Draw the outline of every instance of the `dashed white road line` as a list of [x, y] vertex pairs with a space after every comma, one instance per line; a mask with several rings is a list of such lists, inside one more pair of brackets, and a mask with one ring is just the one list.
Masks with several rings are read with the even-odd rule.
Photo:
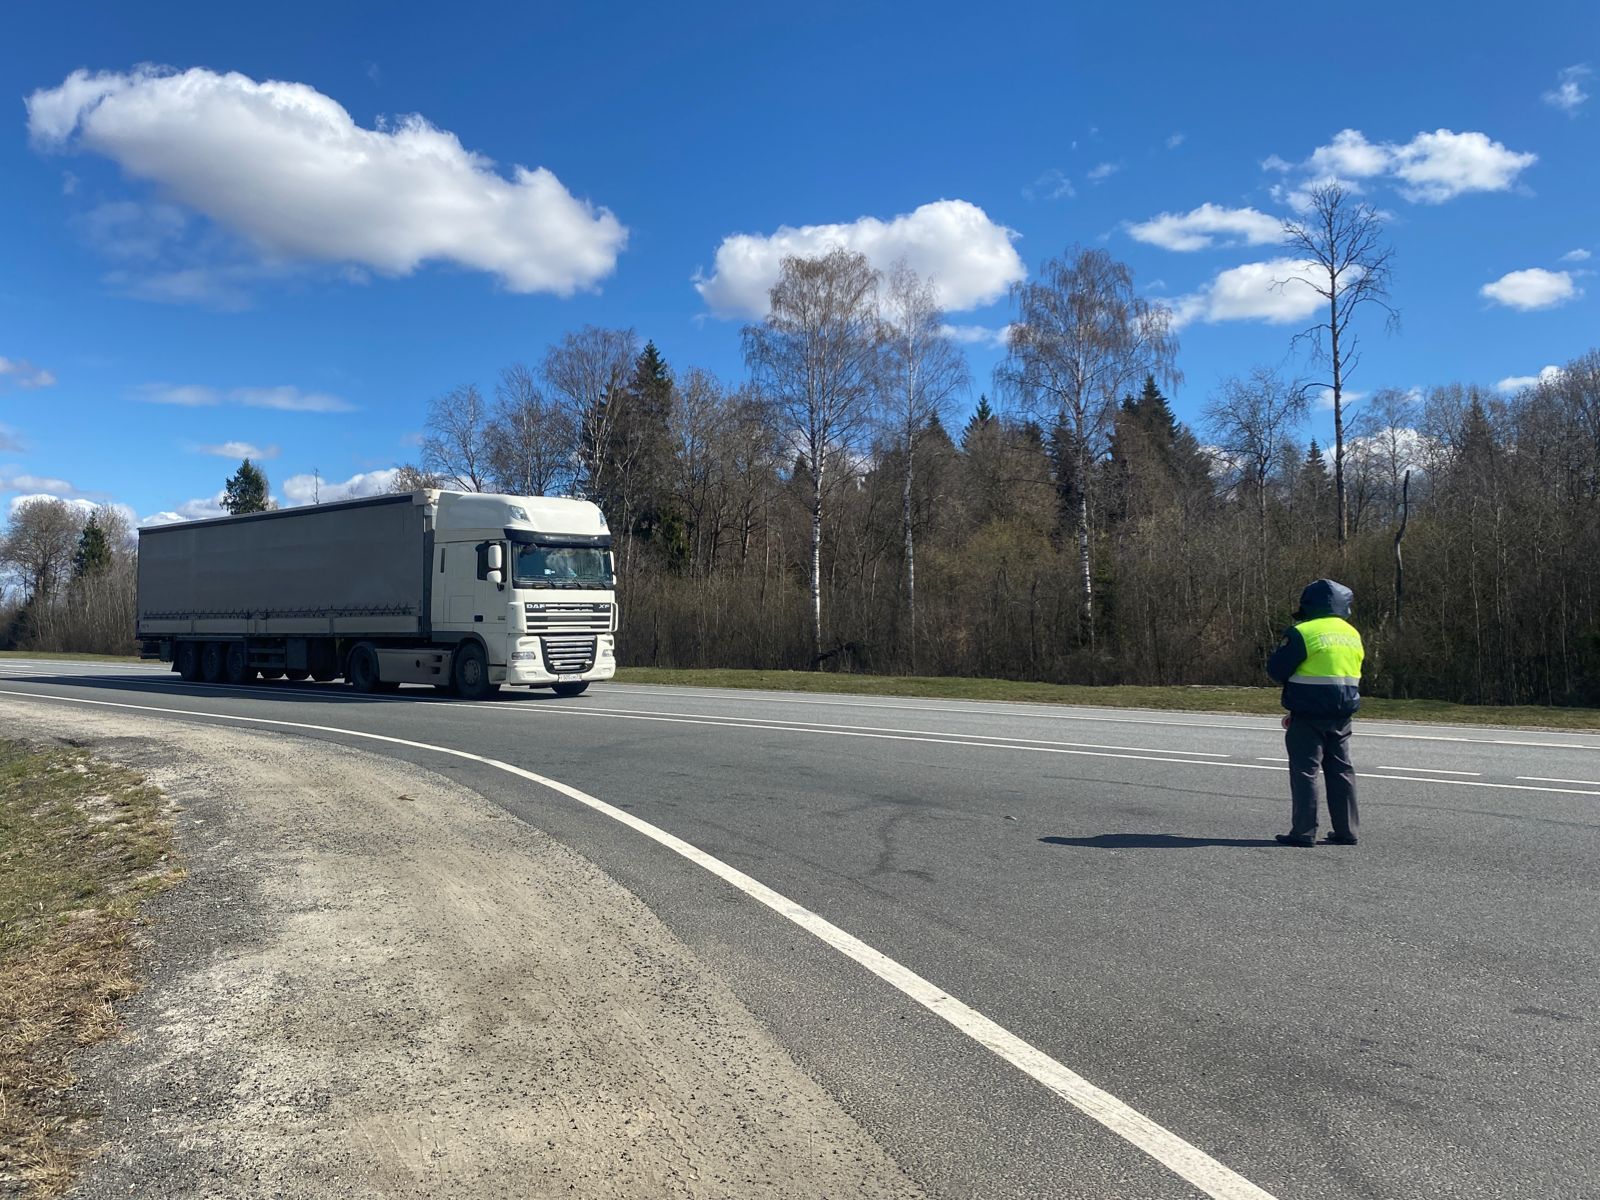
[[1600, 781], [1568, 779], [1560, 779], [1541, 777], [1532, 777], [1518, 776], [1517, 779], [1535, 782], [1556, 783], [1569, 783], [1600, 787]]
[[1391, 766], [1378, 765], [1375, 769], [1380, 770], [1414, 772], [1420, 771], [1435, 774], [1472, 777], [1481, 777], [1482, 772], [1451, 770], [1429, 767]]
[[0, 689], [0, 695], [50, 702], [122, 709], [182, 717], [238, 722], [374, 741], [469, 760], [521, 778], [558, 793], [624, 825], [691, 862], [818, 938], [1030, 1077], [1215, 1200], [1274, 1200], [1272, 1195], [1196, 1147], [921, 976], [808, 909], [694, 845], [630, 813], [568, 785], [505, 762], [458, 749], [374, 733], [307, 723]]

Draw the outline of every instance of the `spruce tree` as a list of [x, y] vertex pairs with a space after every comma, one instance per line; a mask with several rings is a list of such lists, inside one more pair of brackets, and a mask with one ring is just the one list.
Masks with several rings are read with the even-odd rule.
[[223, 506], [232, 516], [265, 511], [270, 507], [268, 479], [263, 471], [246, 456], [236, 471], [226, 482]]
[[80, 535], [73, 563], [73, 580], [77, 581], [100, 574], [111, 565], [111, 545], [97, 513], [91, 513]]

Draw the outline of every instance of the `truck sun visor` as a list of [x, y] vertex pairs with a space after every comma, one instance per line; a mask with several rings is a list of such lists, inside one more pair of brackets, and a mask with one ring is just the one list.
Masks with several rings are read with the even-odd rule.
[[545, 533], [507, 527], [504, 532], [508, 540], [517, 544], [529, 544], [547, 548], [587, 548], [610, 549], [613, 545], [611, 534], [590, 535]]

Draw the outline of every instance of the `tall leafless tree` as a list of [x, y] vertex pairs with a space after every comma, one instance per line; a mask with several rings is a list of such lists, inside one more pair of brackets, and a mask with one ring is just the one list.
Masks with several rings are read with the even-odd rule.
[[1264, 622], [1271, 612], [1271, 601], [1267, 588], [1269, 543], [1268, 522], [1269, 486], [1275, 469], [1284, 458], [1284, 450], [1305, 419], [1309, 403], [1305, 389], [1294, 382], [1286, 381], [1270, 368], [1258, 367], [1245, 379], [1234, 377], [1224, 381], [1205, 409], [1206, 430], [1224, 459], [1224, 470], [1239, 491], [1249, 493], [1256, 509], [1258, 582]]
[[569, 410], [544, 398], [530, 369], [518, 362], [504, 369], [496, 385], [496, 405], [486, 437], [490, 470], [499, 490], [513, 494], [538, 496], [552, 494], [571, 478], [578, 432]]
[[422, 466], [462, 491], [483, 492], [490, 482], [489, 427], [489, 411], [476, 384], [460, 385], [430, 403], [422, 449]]
[[963, 353], [943, 332], [945, 322], [933, 281], [921, 279], [902, 259], [891, 268], [883, 301], [886, 343], [879, 406], [884, 427], [903, 459], [901, 518], [904, 553], [908, 645], [915, 670], [917, 635], [917, 608], [913, 505], [917, 445], [932, 423], [947, 418], [958, 395], [968, 388], [969, 376]]
[[783, 261], [780, 278], [770, 292], [770, 311], [764, 322], [744, 329], [744, 357], [755, 379], [788, 420], [810, 483], [810, 598], [814, 667], [823, 661], [822, 552], [826, 494], [831, 482], [829, 463], [847, 464], [868, 422], [883, 340], [877, 297], [879, 277], [862, 254], [837, 248], [814, 258], [789, 257]]
[[607, 473], [615, 468], [612, 452], [622, 411], [623, 394], [638, 353], [637, 336], [632, 329], [608, 329], [589, 325], [548, 348], [541, 368], [549, 394], [566, 409], [576, 433], [579, 489], [589, 498], [599, 497], [611, 483]]
[[1008, 355], [996, 372], [997, 384], [1027, 411], [1060, 430], [1070, 438], [1075, 492], [1075, 537], [1078, 549], [1083, 637], [1092, 644], [1095, 634], [1090, 508], [1091, 469], [1104, 453], [1115, 404], [1147, 375], [1172, 383], [1180, 378], [1174, 364], [1177, 347], [1170, 311], [1135, 294], [1131, 269], [1101, 249], [1072, 248], [1061, 257], [1046, 261], [1035, 280], [1012, 285], [1012, 299], [1018, 315], [1007, 334]]
[[1301, 267], [1277, 284], [1281, 287], [1309, 288], [1325, 305], [1325, 317], [1296, 336], [1311, 343], [1316, 359], [1328, 365], [1334, 418], [1335, 440], [1334, 472], [1335, 477], [1337, 536], [1341, 549], [1348, 541], [1349, 527], [1345, 469], [1345, 383], [1359, 360], [1358, 338], [1352, 326], [1356, 314], [1369, 305], [1383, 309], [1390, 329], [1398, 324], [1398, 312], [1388, 301], [1393, 249], [1383, 242], [1383, 221], [1378, 211], [1334, 181], [1314, 187], [1308, 192], [1309, 208], [1304, 216], [1284, 222], [1284, 236], [1292, 251], [1297, 252]]

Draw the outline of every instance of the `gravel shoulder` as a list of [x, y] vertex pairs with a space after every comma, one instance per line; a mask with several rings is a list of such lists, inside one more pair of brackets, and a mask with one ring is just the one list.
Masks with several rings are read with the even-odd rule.
[[148, 987], [124, 1008], [125, 1036], [86, 1052], [77, 1065], [83, 1106], [101, 1113], [103, 1149], [72, 1194], [84, 1197], [272, 1196], [895, 1197], [921, 1195], [915, 1184], [641, 902], [573, 851], [439, 775], [365, 753], [276, 735], [3, 701], [0, 714], [21, 737], [78, 739], [97, 755], [141, 772], [170, 796], [190, 880], [149, 906]]

